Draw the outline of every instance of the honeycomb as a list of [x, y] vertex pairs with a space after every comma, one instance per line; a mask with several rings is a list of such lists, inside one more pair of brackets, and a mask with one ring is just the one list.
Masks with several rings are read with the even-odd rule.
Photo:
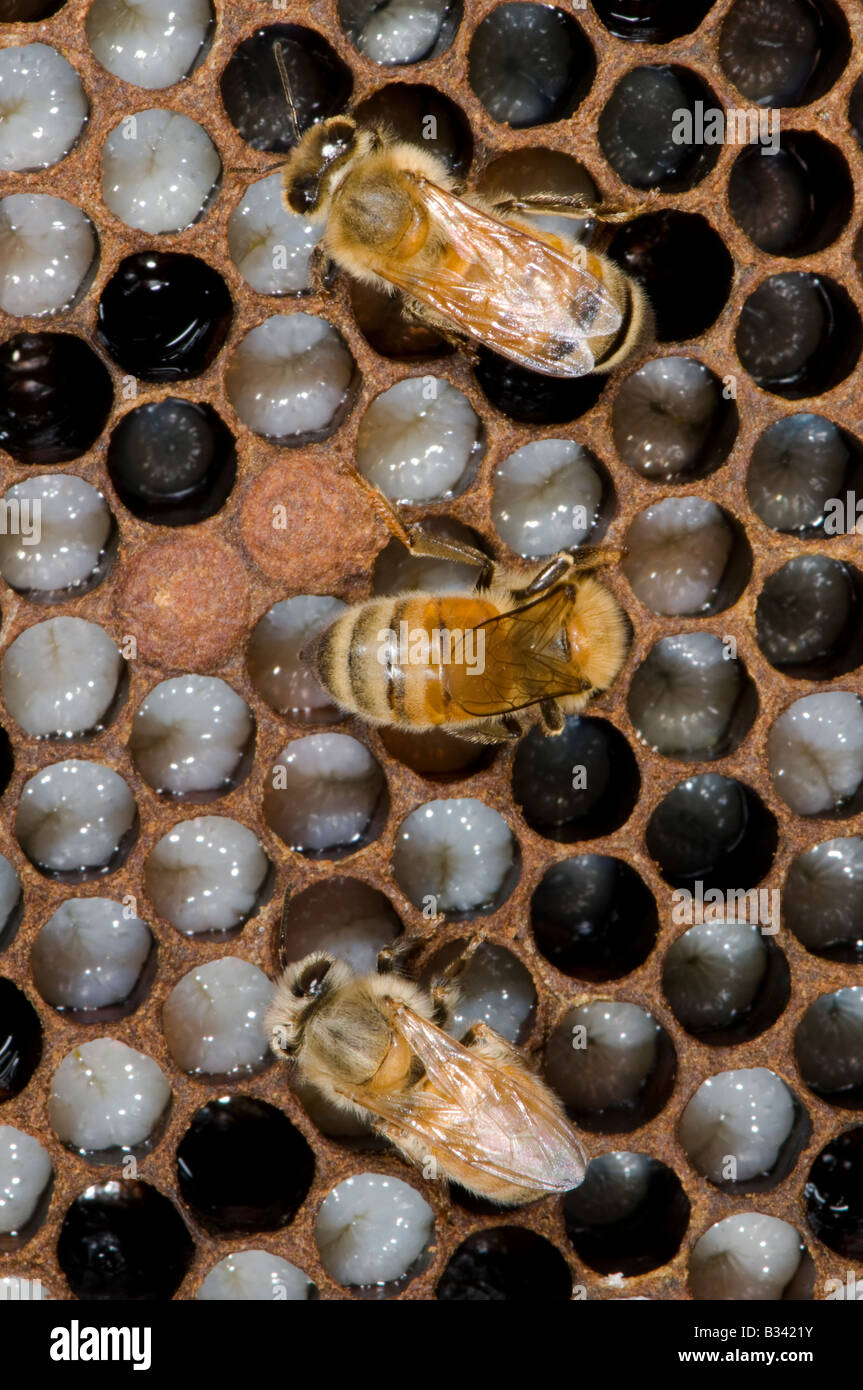
[[[748, 104], [725, 73], [719, 35], [734, 0], [696, 7], [702, 18], [692, 31], [657, 43], [649, 30], [625, 39], [603, 21], [626, 6], [558, 4], [581, 34], [584, 79], [571, 109], [545, 124], [516, 128], [494, 121], [469, 82], [471, 37], [499, 0], [472, 0], [455, 8], [452, 44], [420, 63], [389, 69], [362, 57], [343, 29], [336, 0], [215, 0], [216, 24], [204, 57], [188, 78], [165, 90], [146, 92], [111, 75], [94, 59], [83, 28], [90, 0], [70, 0], [43, 20], [2, 25], [2, 45], [45, 41], [78, 71], [90, 102], [90, 119], [76, 148], [51, 170], [0, 175], [0, 191], [49, 190], [81, 207], [97, 229], [101, 252], [93, 283], [72, 310], [51, 320], [5, 319], [1, 333], [63, 331], [89, 342], [112, 377], [111, 415], [92, 449], [63, 468], [102, 490], [119, 525], [119, 555], [103, 584], [47, 612], [4, 586], [1, 598], [3, 648], [32, 623], [60, 613], [93, 619], [120, 645], [130, 631], [139, 637], [139, 655], [129, 663], [129, 692], [115, 720], [96, 739], [62, 744], [26, 739], [2, 707], [15, 765], [3, 798], [2, 848], [24, 884], [24, 917], [0, 964], [0, 974], [19, 985], [40, 1016], [42, 1057], [27, 1087], [1, 1107], [0, 1120], [38, 1136], [54, 1163], [55, 1180], [46, 1217], [26, 1246], [2, 1256], [4, 1270], [39, 1278], [56, 1297], [70, 1296], [56, 1253], [59, 1229], [70, 1204], [90, 1183], [121, 1175], [121, 1165], [95, 1166], [58, 1143], [45, 1112], [50, 1080], [62, 1057], [78, 1042], [107, 1033], [156, 1059], [175, 1096], [166, 1127], [136, 1175], [175, 1203], [194, 1241], [194, 1256], [175, 1297], [188, 1300], [219, 1258], [252, 1245], [280, 1254], [304, 1270], [325, 1299], [361, 1298], [367, 1291], [336, 1285], [321, 1263], [314, 1236], [314, 1216], [326, 1193], [347, 1176], [369, 1170], [396, 1176], [418, 1188], [435, 1209], [437, 1235], [426, 1263], [394, 1296], [432, 1300], [446, 1266], [464, 1239], [506, 1225], [543, 1238], [557, 1249], [586, 1298], [688, 1299], [687, 1262], [692, 1246], [714, 1221], [750, 1209], [783, 1218], [801, 1232], [814, 1265], [816, 1297], [830, 1276], [844, 1281], [847, 1261], [819, 1241], [807, 1222], [803, 1183], [817, 1154], [853, 1117], [807, 1089], [794, 1060], [793, 1033], [805, 1009], [824, 992], [860, 982], [854, 967], [812, 955], [785, 929], [777, 939], [791, 972], [789, 1002], [771, 1025], [750, 1040], [711, 1047], [682, 1030], [661, 989], [661, 961], [680, 930], [671, 922], [672, 891], [645, 846], [646, 826], [658, 803], [682, 777], [708, 771], [739, 778], [777, 819], [777, 844], [761, 886], [781, 887], [795, 855], [833, 835], [863, 832], [863, 814], [836, 819], [794, 816], [776, 793], [766, 766], [766, 735], [779, 712], [824, 683], [782, 674], [767, 662], [756, 641], [755, 608], [766, 578], [790, 558], [824, 548], [826, 542], [771, 531], [749, 506], [745, 477], [755, 441], [771, 423], [803, 409], [821, 414], [853, 435], [860, 427], [859, 378], [852, 372], [818, 382], [819, 394], [790, 397], [760, 387], [738, 357], [736, 333], [745, 300], [778, 270], [826, 275], [851, 304], [849, 323], [863, 312], [858, 252], [859, 211], [851, 204], [826, 245], [789, 259], [756, 247], [734, 219], [729, 182], [740, 149], [719, 143], [683, 188], [657, 192], [649, 217], [670, 212], [703, 218], [731, 258], [729, 283], [708, 256], [700, 272], [716, 306], [702, 332], [678, 341], [671, 335], [567, 407], [556, 394], [545, 418], [527, 418], [485, 361], [476, 368], [465, 353], [395, 358], [378, 354], [358, 326], [344, 276], [322, 296], [272, 300], [251, 290], [228, 256], [225, 226], [250, 180], [245, 165], [265, 171], [275, 156], [246, 144], [226, 114], [219, 82], [238, 44], [268, 25], [299, 24], [323, 37], [351, 74], [353, 106], [371, 101], [392, 83], [422, 84], [450, 100], [473, 140], [462, 149], [469, 185], [501, 154], [538, 148], [574, 156], [608, 201], [628, 205], [645, 196], [611, 168], [598, 137], [612, 92], [623, 75], [645, 65], [669, 66], [725, 108]], [[278, 718], [251, 685], [245, 662], [246, 635], [272, 604], [297, 592], [331, 592], [350, 602], [369, 594], [372, 564], [387, 535], [338, 476], [353, 455], [358, 425], [370, 401], [400, 378], [430, 371], [461, 389], [483, 422], [486, 446], [474, 481], [460, 496], [407, 514], [457, 518], [502, 554], [491, 520], [491, 482], [497, 463], [530, 440], [565, 435], [587, 446], [610, 474], [616, 498], [604, 540], [621, 544], [634, 515], [668, 491], [620, 461], [612, 429], [613, 405], [631, 366], [671, 351], [695, 357], [721, 381], [734, 378], [739, 428], [725, 460], [705, 476], [675, 483], [674, 494], [711, 498], [730, 515], [752, 548], [751, 574], [730, 607], [700, 618], [661, 618], [640, 603], [619, 571], [610, 581], [633, 622], [634, 641], [621, 677], [589, 712], [618, 730], [638, 768], [632, 813], [607, 833], [567, 845], [532, 829], [512, 795], [514, 749], [498, 750], [476, 768], [427, 777], [392, 754], [378, 732], [353, 719], [337, 727], [366, 745], [385, 771], [389, 800], [387, 818], [372, 841], [336, 861], [287, 851], [262, 815], [262, 787], [284, 744], [307, 733]], [[501, 813], [519, 843], [521, 872], [509, 898], [481, 921], [490, 941], [507, 947], [530, 971], [539, 1000], [526, 1046], [537, 1053], [565, 1012], [593, 998], [628, 1001], [650, 1011], [668, 1034], [677, 1060], [664, 1105], [632, 1131], [583, 1135], [591, 1155], [623, 1147], [658, 1159], [678, 1176], [691, 1208], [679, 1249], [665, 1264], [619, 1283], [581, 1262], [568, 1238], [560, 1199], [499, 1213], [457, 1202], [446, 1212], [441, 1195], [388, 1151], [369, 1152], [318, 1132], [277, 1067], [227, 1085], [180, 1073], [165, 1046], [160, 1013], [168, 993], [192, 966], [231, 953], [276, 974], [282, 900], [333, 875], [349, 875], [387, 894], [407, 931], [423, 926], [422, 915], [400, 890], [390, 868], [397, 827], [412, 809], [437, 796], [477, 797]], [[219, 272], [232, 297], [233, 318], [224, 347], [200, 374], [181, 384], [137, 381], [134, 406], [176, 395], [212, 406], [237, 439], [237, 484], [218, 513], [199, 524], [169, 531], [138, 519], [122, 504], [106, 468], [107, 443], [130, 406], [127, 377], [95, 335], [98, 299], [124, 256], [153, 248], [194, 254]], [[222, 942], [184, 938], [154, 912], [143, 885], [143, 860], [164, 831], [202, 808], [163, 800], [136, 773], [127, 748], [133, 712], [156, 682], [189, 668], [219, 675], [250, 704], [258, 727], [254, 766], [241, 784], [207, 809], [253, 828], [276, 868], [273, 892], [239, 934]], [[75, 894], [133, 895], [158, 938], [158, 969], [147, 997], [117, 1023], [79, 1023], [46, 1007], [32, 983], [29, 955], [38, 930], [71, 889], [36, 872], [16, 842], [11, 824], [23, 784], [38, 768], [68, 756], [98, 760], [121, 773], [137, 798], [141, 830], [127, 860], [109, 876], [74, 887]], [[176, 1150], [199, 1106], [230, 1092], [261, 1099], [284, 1111], [314, 1151], [314, 1179], [294, 1219], [277, 1232], [214, 1234], [199, 1223], [178, 1192]], [[224, 390], [226, 365], [250, 327], [293, 306], [326, 318], [339, 329], [358, 367], [352, 406], [332, 437], [288, 451], [248, 430]], [[746, 735], [719, 760], [683, 764], [640, 743], [626, 708], [631, 679], [658, 638], [695, 629], [732, 637], [759, 699]], [[645, 959], [620, 977], [594, 984], [558, 972], [536, 947], [530, 927], [531, 896], [548, 868], [577, 852], [616, 855], [635, 870], [655, 900], [660, 933]], [[768, 1191], [729, 1193], [709, 1184], [690, 1164], [676, 1136], [680, 1113], [703, 1079], [727, 1068], [764, 1065], [784, 1079], [809, 1114], [812, 1130], [790, 1173]], [[154, 236], [131, 230], [102, 201], [99, 166], [103, 140], [122, 117], [154, 105], [185, 113], [201, 125], [218, 148], [224, 172], [218, 193], [202, 219], [180, 233]], [[863, 15], [856, 4], [824, 2], [829, 30], [811, 100], [782, 110], [782, 136], [816, 136], [843, 158], [855, 187], [863, 182], [863, 155], [848, 121], [849, 101], [863, 66]], [[248, 541], [257, 526], [253, 487], [268, 468], [287, 459], [275, 490], [308, 486], [311, 503], [293, 556], [257, 564]], [[187, 583], [170, 589], [169, 614], [150, 611], [154, 593], [182, 553]], [[832, 536], [827, 553], [850, 564], [859, 558], [859, 535]], [[0, 452], [2, 488], [33, 472]], [[861, 691], [859, 666], [831, 682], [831, 688]], [[440, 928], [441, 943], [465, 937], [463, 920]], [[212, 643], [212, 623], [229, 614]]]

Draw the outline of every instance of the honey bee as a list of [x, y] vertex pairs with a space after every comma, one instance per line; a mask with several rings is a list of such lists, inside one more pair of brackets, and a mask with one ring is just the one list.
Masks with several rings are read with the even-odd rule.
[[443, 595], [421, 592], [372, 599], [352, 606], [301, 653], [338, 705], [372, 723], [415, 732], [444, 731], [471, 742], [496, 743], [518, 738], [535, 722], [550, 736], [562, 732], [566, 716], [580, 713], [592, 696], [610, 686], [622, 667], [629, 643], [629, 626], [613, 593], [595, 577], [594, 570], [617, 562], [623, 552], [613, 548], [584, 546], [557, 555], [524, 573], [500, 566], [472, 546], [423, 533], [418, 526], [405, 527], [384, 497], [357, 473], [356, 480], [369, 494], [388, 527], [416, 555], [428, 555], [474, 565], [479, 570], [475, 588]]
[[445, 1033], [457, 995], [456, 978], [484, 937], [478, 933], [427, 991], [394, 970], [396, 959], [407, 947], [385, 948], [378, 958], [378, 973], [358, 977], [347, 964], [326, 953], [315, 953], [288, 967], [279, 981], [264, 1023], [276, 1057], [293, 1061], [300, 1077], [338, 1108], [367, 1121], [427, 1176], [459, 1186], [502, 1205], [516, 1205], [579, 1186], [585, 1175], [586, 1157], [556, 1097], [529, 1069], [521, 1053], [485, 1024], [475, 1024], [461, 1044]]
[[591, 205], [581, 198], [550, 194], [486, 196], [464, 192], [439, 158], [416, 145], [395, 138], [385, 127], [362, 128], [350, 116], [329, 117], [300, 135], [282, 46], [274, 48], [296, 140], [283, 169], [283, 199], [291, 213], [327, 218], [321, 248], [325, 256], [360, 282], [402, 297], [403, 310], [456, 343], [477, 342], [537, 373], [568, 378], [613, 370], [653, 336], [654, 318], [643, 289], [607, 257], [532, 226], [523, 218], [548, 213], [611, 223], [630, 219], [642, 210]]

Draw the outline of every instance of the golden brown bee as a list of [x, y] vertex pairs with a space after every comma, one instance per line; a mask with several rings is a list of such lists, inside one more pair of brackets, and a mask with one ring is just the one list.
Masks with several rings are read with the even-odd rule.
[[546, 213], [611, 222], [626, 220], [639, 212], [591, 205], [581, 199], [551, 194], [488, 197], [462, 191], [439, 158], [413, 144], [398, 140], [384, 128], [361, 128], [348, 116], [332, 117], [299, 134], [281, 47], [274, 47], [298, 143], [289, 156], [283, 171], [284, 202], [292, 213], [327, 217], [322, 246], [325, 255], [359, 281], [402, 296], [403, 309], [454, 341], [473, 340], [538, 373], [569, 378], [617, 367], [653, 335], [653, 315], [642, 288], [608, 258], [526, 224], [519, 216]]
[[428, 991], [392, 970], [399, 948], [388, 948], [380, 954], [377, 974], [359, 977], [344, 963], [325, 953], [313, 954], [288, 968], [279, 981], [265, 1023], [275, 1056], [295, 1062], [301, 1080], [314, 1085], [335, 1107], [364, 1119], [427, 1176], [456, 1183], [478, 1195], [504, 1205], [514, 1205], [573, 1188], [585, 1178], [586, 1157], [556, 1097], [529, 1069], [521, 1054], [488, 1026], [476, 1023], [461, 1044], [444, 1032], [457, 996], [453, 981], [483, 938], [478, 934]]
[[619, 560], [620, 550], [586, 546], [563, 552], [523, 573], [503, 568], [469, 545], [426, 535], [418, 527], [403, 527], [385, 499], [357, 475], [389, 527], [414, 552], [473, 564], [480, 570], [475, 588], [443, 595], [421, 592], [373, 599], [353, 606], [320, 635], [303, 654], [337, 704], [373, 723], [418, 732], [440, 729], [469, 741], [499, 742], [517, 738], [537, 719], [547, 734], [563, 730], [565, 716], [580, 712], [594, 694], [610, 686], [623, 665], [629, 641], [628, 624], [614, 595], [592, 572]]

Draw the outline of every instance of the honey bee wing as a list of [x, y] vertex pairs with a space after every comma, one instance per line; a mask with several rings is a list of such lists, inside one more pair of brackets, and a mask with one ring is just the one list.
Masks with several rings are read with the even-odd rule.
[[566, 620], [572, 597], [564, 585], [553, 590], [485, 622], [474, 631], [483, 634], [484, 669], [481, 676], [469, 676], [461, 681], [458, 693], [459, 704], [471, 715], [481, 717], [516, 711], [541, 700], [579, 694], [590, 689], [590, 682], [581, 677], [566, 646]]
[[544, 1088], [529, 1072], [519, 1073], [464, 1047], [404, 1004], [396, 1010], [394, 1023], [423, 1065], [431, 1092], [420, 1095], [420, 1105], [402, 1103], [394, 1107], [390, 1119], [430, 1141], [437, 1152], [451, 1155], [459, 1164], [484, 1171], [500, 1179], [541, 1191], [566, 1191], [583, 1181], [586, 1158], [571, 1128]]
[[446, 250], [434, 266], [421, 268], [394, 258], [379, 258], [374, 268], [381, 277], [447, 318], [473, 338], [529, 368], [548, 375], [579, 376], [591, 371], [595, 362], [585, 339], [616, 333], [623, 319], [619, 308], [601, 281], [551, 246], [517, 226], [496, 219], [427, 180], [420, 179], [423, 204]]

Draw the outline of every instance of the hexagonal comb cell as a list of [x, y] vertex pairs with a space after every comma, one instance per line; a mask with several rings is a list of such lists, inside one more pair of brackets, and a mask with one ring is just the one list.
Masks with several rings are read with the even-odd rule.
[[[859, 966], [863, 956], [859, 673], [863, 458], [857, 397], [863, 252], [855, 211], [863, 131], [863, 84], [849, 62], [858, 13], [849, 0], [597, 0], [591, 5], [401, 0], [230, 6], [205, 0], [0, 0], [8, 34], [0, 58], [0, 308], [0, 607], [2, 611], [0, 777], [10, 828], [0, 865], [0, 1072], [0, 1202], [27, 1154], [29, 1176], [0, 1230], [15, 1286], [62, 1297], [518, 1300], [543, 1298], [764, 1299], [821, 1297], [859, 1257]], [[317, 260], [324, 224], [284, 209], [279, 166], [297, 137], [273, 47], [281, 45], [298, 131], [337, 113], [380, 125], [443, 161], [459, 190], [520, 197], [525, 228], [558, 237], [568, 254], [603, 253], [645, 288], [656, 332], [613, 372], [570, 379], [540, 375], [415, 319], [400, 302]], [[278, 970], [313, 950], [333, 950], [363, 972], [422, 936], [403, 969], [431, 983], [478, 933], [485, 937], [458, 982], [457, 1029], [497, 1028], [555, 1088], [592, 1159], [581, 1187], [507, 1214], [460, 1190], [446, 1213], [433, 1181], [406, 1165], [365, 1122], [329, 1107], [273, 1060], [262, 1018]], [[355, 482], [357, 464], [393, 499], [403, 519], [526, 574], [562, 548], [598, 545], [625, 552], [604, 574], [631, 622], [631, 652], [618, 680], [550, 737], [535, 728], [511, 747], [369, 725], [336, 707], [307, 664], [315, 634], [352, 602], [473, 588], [476, 566], [409, 554]], [[125, 1062], [150, 1081], [137, 1132], [123, 1127]], [[101, 1119], [75, 1102], [88, 1070], [111, 1104]], [[104, 1160], [140, 1150], [138, 1180]]]

